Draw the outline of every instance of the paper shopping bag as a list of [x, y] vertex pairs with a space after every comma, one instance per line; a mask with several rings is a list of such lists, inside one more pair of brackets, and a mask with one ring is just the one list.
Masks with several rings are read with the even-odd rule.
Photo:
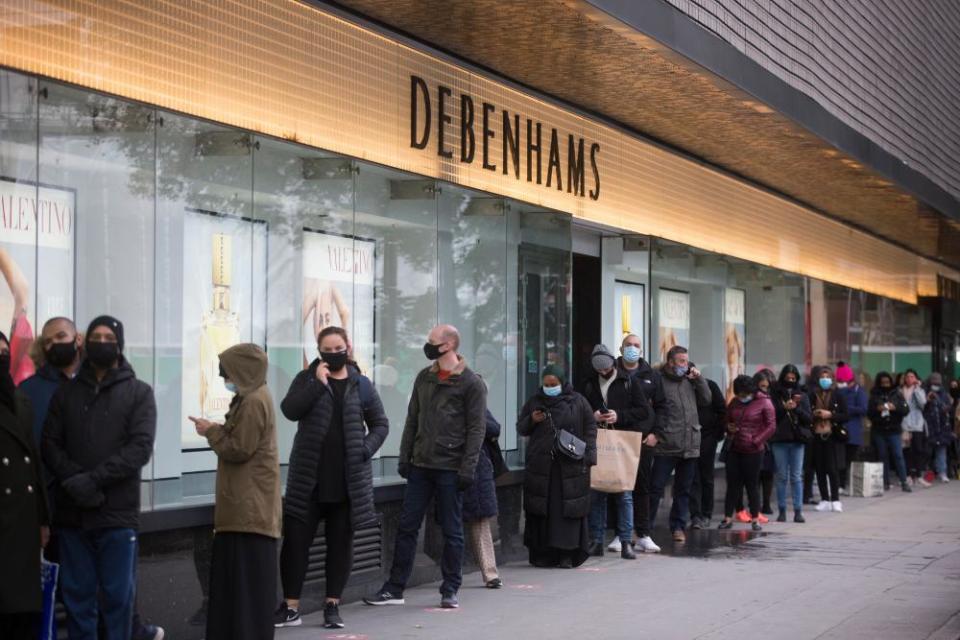
[[597, 432], [597, 465], [591, 468], [591, 489], [605, 493], [620, 493], [634, 490], [639, 463], [643, 437], [642, 433], [601, 428]]

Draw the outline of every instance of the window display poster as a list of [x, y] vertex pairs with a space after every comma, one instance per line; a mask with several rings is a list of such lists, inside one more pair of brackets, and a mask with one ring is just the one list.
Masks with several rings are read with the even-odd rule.
[[[221, 423], [234, 395], [227, 389], [220, 375], [219, 353], [240, 342], [266, 343], [262, 323], [253, 320], [265, 317], [267, 253], [267, 226], [265, 222], [188, 209], [184, 218], [184, 243], [183, 330], [182, 412], [184, 416], [199, 416]], [[192, 421], [184, 420], [181, 429], [183, 450], [207, 449], [207, 440], [197, 435]]]
[[745, 290], [733, 288], [726, 288], [724, 298], [724, 339], [726, 363], [725, 371], [727, 395], [728, 401], [733, 395], [733, 382], [737, 376], [744, 374], [746, 370], [745, 361]]
[[303, 266], [303, 293], [301, 307], [303, 346], [303, 365], [305, 369], [318, 356], [317, 339], [323, 329], [330, 326], [338, 326], [346, 329], [353, 349], [353, 358], [364, 372], [371, 372], [373, 365], [375, 306], [374, 289], [376, 274], [376, 241], [304, 229]]
[[644, 285], [624, 281], [616, 280], [614, 284], [614, 331], [612, 335], [616, 338], [616, 344], [609, 345], [610, 349], [617, 350], [625, 337], [630, 334], [636, 334], [645, 345], [644, 330], [645, 308], [645, 292]]
[[16, 385], [34, 373], [34, 365], [29, 355], [35, 332], [49, 318], [57, 316], [73, 317], [75, 212], [75, 191], [17, 181], [0, 177], [0, 271], [3, 281], [0, 285], [0, 327], [11, 340], [11, 372]]
[[666, 362], [666, 355], [671, 348], [678, 345], [689, 347], [690, 317], [690, 300], [689, 293], [670, 289], [660, 288], [658, 292], [658, 350], [660, 362]]

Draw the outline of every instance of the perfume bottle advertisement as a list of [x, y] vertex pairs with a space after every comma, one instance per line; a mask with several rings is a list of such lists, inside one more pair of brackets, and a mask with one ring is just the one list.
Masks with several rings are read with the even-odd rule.
[[[266, 269], [267, 225], [262, 222], [192, 210], [186, 210], [184, 224], [183, 352], [182, 393], [182, 414], [199, 416], [218, 422], [223, 421], [234, 395], [226, 387], [219, 370], [219, 354], [231, 346], [243, 342], [264, 343], [264, 335], [255, 335], [253, 318], [264, 313], [265, 297], [263, 287]], [[193, 424], [185, 421], [181, 429], [183, 450], [207, 448], [206, 440], [196, 434]]]
[[664, 362], [668, 351], [675, 345], [689, 346], [690, 328], [690, 294], [686, 292], [663, 288], [658, 288], [658, 342], [659, 362]]
[[615, 280], [613, 292], [614, 308], [614, 330], [611, 335], [615, 336], [615, 343], [607, 346], [617, 352], [623, 339], [630, 334], [635, 334], [641, 338], [641, 342], [645, 343], [644, 325], [645, 315], [645, 290], [644, 285], [619, 280]]
[[75, 191], [16, 181], [0, 176], [0, 323], [0, 327], [11, 340], [11, 372], [16, 385], [34, 373], [34, 364], [28, 355], [36, 333], [47, 319], [57, 316], [74, 317], [74, 301]]
[[727, 396], [728, 400], [733, 398], [733, 380], [738, 376], [746, 373], [745, 356], [745, 290], [733, 288], [726, 288], [724, 294], [724, 325], [725, 369]]
[[327, 326], [338, 326], [347, 330], [353, 349], [353, 357], [363, 371], [369, 374], [373, 366], [375, 311], [374, 287], [376, 276], [376, 242], [373, 240], [330, 234], [304, 228], [303, 247], [301, 319], [303, 342], [303, 367], [318, 357], [317, 336]]

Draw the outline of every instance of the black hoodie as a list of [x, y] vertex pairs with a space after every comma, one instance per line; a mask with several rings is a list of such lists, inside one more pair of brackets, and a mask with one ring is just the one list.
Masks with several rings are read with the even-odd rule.
[[[875, 378], [875, 383], [870, 393], [867, 414], [870, 419], [875, 432], [887, 434], [900, 433], [902, 429], [902, 421], [909, 412], [909, 408], [906, 401], [889, 373], [884, 371], [877, 374]], [[879, 406], [889, 403], [894, 404], [894, 409], [890, 411], [881, 410]], [[884, 378], [890, 381], [891, 387], [884, 390], [880, 385]]]
[[640, 429], [645, 436], [653, 431], [658, 424], [662, 429], [667, 417], [667, 401], [664, 393], [661, 375], [648, 364], [644, 359], [640, 359], [636, 369], [626, 369], [622, 357], [616, 360], [617, 369], [640, 381], [642, 389], [652, 408], [646, 418], [641, 421]]
[[[149, 385], [137, 379], [131, 366], [121, 354], [117, 367], [109, 370], [99, 382], [91, 364], [85, 361], [74, 379], [63, 384], [52, 398], [42, 434], [42, 454], [45, 463], [57, 482], [54, 525], [90, 529], [113, 527], [137, 529], [139, 521], [141, 469], [151, 458], [156, 428], [157, 411], [153, 391]], [[83, 473], [93, 482], [84, 483], [104, 495], [99, 507], [82, 508], [63, 487], [64, 480]]]

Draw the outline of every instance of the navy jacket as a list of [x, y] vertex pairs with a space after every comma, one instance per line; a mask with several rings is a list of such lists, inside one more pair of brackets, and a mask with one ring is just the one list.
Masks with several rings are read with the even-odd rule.
[[19, 388], [29, 400], [33, 413], [33, 420], [32, 427], [35, 444], [38, 449], [41, 445], [41, 439], [43, 427], [49, 406], [54, 394], [61, 385], [71, 379], [49, 364], [45, 364], [32, 376], [21, 382]]
[[859, 446], [863, 446], [863, 418], [866, 416], [868, 408], [868, 400], [867, 395], [863, 388], [858, 384], [853, 385], [842, 389], [838, 388], [837, 391], [844, 396], [847, 406], [847, 413], [848, 419], [845, 425], [849, 435], [849, 444]]
[[488, 408], [486, 414], [486, 428], [484, 444], [481, 448], [476, 468], [474, 481], [463, 494], [463, 519], [468, 521], [479, 520], [492, 517], [498, 514], [498, 506], [493, 465], [488, 450], [488, 442], [495, 441], [499, 438], [501, 427]]

